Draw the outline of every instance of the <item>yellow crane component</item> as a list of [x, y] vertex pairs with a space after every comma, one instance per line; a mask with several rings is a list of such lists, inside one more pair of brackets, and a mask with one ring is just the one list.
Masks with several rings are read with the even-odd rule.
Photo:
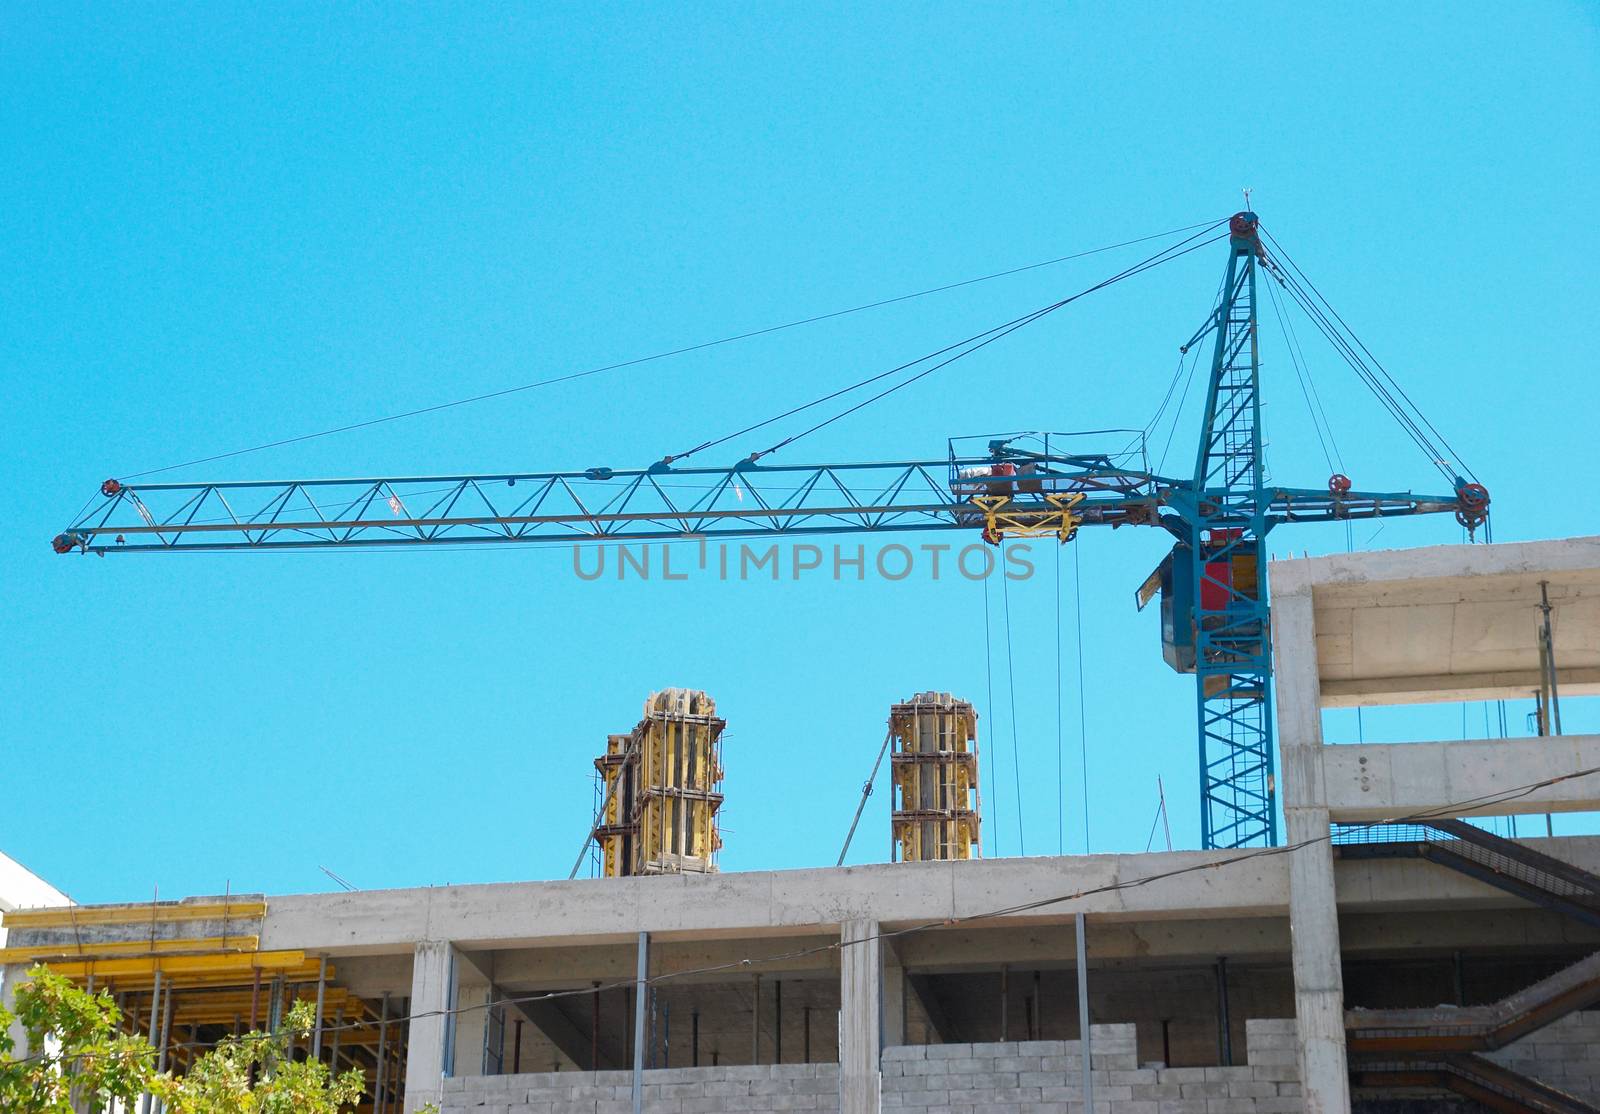
[[603, 782], [606, 802], [595, 834], [602, 851], [602, 874], [607, 877], [647, 874], [715, 872], [715, 855], [722, 845], [716, 817], [723, 799], [719, 741], [726, 723], [715, 715], [715, 702], [703, 691], [673, 688], [652, 694], [645, 702], [643, 717], [630, 734], [608, 736], [607, 753], [595, 762]]
[[946, 693], [926, 692], [892, 706], [890, 716], [891, 763], [894, 791], [892, 822], [894, 852], [898, 861], [970, 859], [980, 850], [980, 809], [976, 711], [973, 706]]
[[1054, 536], [1062, 543], [1071, 541], [1083, 519], [1072, 511], [1087, 497], [1081, 493], [1067, 494], [1046, 494], [1042, 497], [1051, 510], [1039, 511], [1036, 505], [1025, 510], [1016, 509], [1012, 499], [1005, 495], [974, 495], [971, 501], [983, 510], [985, 519], [984, 539], [995, 545], [1005, 538], [1022, 538]]

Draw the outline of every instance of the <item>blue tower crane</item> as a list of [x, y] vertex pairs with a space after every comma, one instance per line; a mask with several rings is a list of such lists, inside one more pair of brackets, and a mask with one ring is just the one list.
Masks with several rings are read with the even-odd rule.
[[1269, 846], [1277, 844], [1271, 681], [1271, 622], [1262, 542], [1277, 525], [1448, 512], [1471, 531], [1488, 518], [1489, 492], [1456, 472], [1449, 494], [1359, 491], [1337, 472], [1322, 489], [1269, 485], [1263, 464], [1256, 291], [1262, 271], [1295, 292], [1295, 279], [1266, 253], [1256, 213], [1244, 210], [1227, 221], [1228, 258], [1218, 304], [1183, 350], [1211, 340], [1210, 370], [1193, 475], [1162, 476], [1117, 454], [1073, 452], [1069, 434], [993, 438], [982, 453], [969, 453], [953, 438], [943, 459], [811, 465], [766, 465], [758, 454], [727, 467], [681, 467], [666, 459], [644, 469], [595, 468], [550, 472], [183, 483], [103, 482], [103, 504], [85, 513], [52, 540], [55, 552], [129, 553], [648, 541], [921, 531], [970, 531], [996, 546], [1009, 537], [1053, 536], [1065, 544], [1084, 526], [1162, 526], [1176, 539], [1172, 550], [1135, 593], [1140, 608], [1159, 596], [1164, 659], [1176, 670], [1195, 674], [1203, 848]]

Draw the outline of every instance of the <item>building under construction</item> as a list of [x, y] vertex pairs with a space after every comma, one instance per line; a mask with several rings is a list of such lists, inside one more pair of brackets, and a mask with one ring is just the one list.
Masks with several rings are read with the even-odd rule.
[[[129, 1028], [149, 1037], [173, 1071], [224, 1034], [277, 1023], [294, 999], [320, 1003], [321, 1026], [295, 1052], [367, 1074], [366, 1112], [411, 1111], [435, 1101], [449, 1114], [627, 1111], [636, 1082], [643, 1109], [679, 1111], [1079, 1111], [1123, 1113], [1323, 1114], [1336, 1111], [1596, 1111], [1600, 1091], [1600, 836], [1549, 837], [1544, 815], [1600, 810], [1600, 735], [1555, 735], [1558, 701], [1600, 693], [1600, 538], [1360, 554], [1273, 563], [1280, 758], [1287, 841], [1284, 847], [978, 860], [975, 713], [954, 697], [925, 693], [893, 707], [894, 841], [903, 862], [822, 869], [712, 873], [722, 723], [705, 694], [675, 689], [652, 695], [634, 732], [613, 738], [605, 759], [607, 878], [21, 910], [5, 914], [7, 994], [36, 960], [118, 998]], [[1539, 692], [1541, 710], [1523, 737], [1324, 745], [1325, 708], [1525, 699]]]

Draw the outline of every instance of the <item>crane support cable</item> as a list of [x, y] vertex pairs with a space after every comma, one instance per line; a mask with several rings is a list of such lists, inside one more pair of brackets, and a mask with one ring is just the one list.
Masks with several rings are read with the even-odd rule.
[[[704, 441], [687, 450], [666, 456], [663, 462], [669, 464], [686, 458], [707, 449], [715, 447], [893, 375], [990, 335], [1034, 316], [1030, 314], [999, 325], [887, 370], [857, 381], [844, 387], [727, 434]], [[1129, 241], [1113, 246], [1118, 247], [1200, 228], [1199, 232], [1158, 254], [1157, 258], [1218, 226], [1223, 222], [1218, 221], [1207, 224], [1195, 225], [1135, 241]], [[1090, 252], [1085, 252], [1051, 261], [1059, 262], [1110, 249], [1095, 249]], [[1004, 274], [1014, 274], [1014, 270]]]
[[1345, 472], [1345, 465], [1334, 432], [1315, 379], [1290, 315], [1283, 313], [1280, 300], [1273, 286], [1269, 282], [1268, 287], [1288, 340], [1288, 347], [1292, 358], [1296, 360], [1297, 365], [1305, 369], [1305, 382], [1309, 386], [1311, 398], [1326, 434], [1339, 472]]
[[1343, 471], [1342, 464], [1336, 466], [1333, 453], [1330, 449], [1328, 436], [1325, 432], [1308, 385], [1308, 373], [1289, 338], [1289, 331], [1275, 286], [1270, 282], [1265, 284], [1284, 338], [1287, 349], [1317, 438], [1330, 473]]
[[1432, 440], [1409, 410], [1389, 391], [1317, 304], [1291, 276], [1285, 288], [1356, 374], [1358, 378], [1384, 407], [1436, 468], [1453, 484], [1455, 473], [1444, 449]]
[[1275, 255], [1286, 265], [1278, 268], [1286, 289], [1356, 372], [1358, 376], [1452, 482], [1456, 479], [1449, 466], [1453, 464], [1468, 478], [1476, 480], [1476, 475], [1383, 365], [1353, 331], [1276, 239], [1263, 229], [1263, 233], [1272, 245]]
[[1410, 397], [1404, 389], [1358, 336], [1299, 266], [1268, 233], [1268, 237], [1288, 264], [1371, 362], [1372, 367], [1382, 376], [1449, 455], [1471, 477], [1471, 471], [1441, 432], [1437, 429]]
[[1350, 342], [1294, 276], [1284, 271], [1285, 289], [1371, 392], [1437, 468], [1448, 478], [1454, 479], [1444, 450], [1430, 438], [1414, 416], [1377, 377]]
[[1092, 248], [1012, 268], [776, 324], [605, 365], [356, 422], [125, 475], [124, 479], [135, 479], [290, 445], [490, 400], [738, 342], [876, 309], [1023, 273], [1192, 230], [1216, 227], [1218, 221], [1203, 221], [1178, 228]]
[[[1024, 316], [941, 350], [945, 353], [966, 343], [969, 347], [798, 433], [785, 438], [765, 449], [752, 454], [749, 459], [753, 461], [779, 450], [846, 417], [883, 398], [917, 382], [938, 370], [1090, 294], [1223, 239], [1226, 233], [1197, 242], [1191, 242], [1206, 234], [1207, 228], [1106, 279]], [[796, 409], [801, 410], [884, 377], [879, 374], [810, 404]], [[985, 338], [973, 344], [977, 337]], [[915, 366], [920, 360], [905, 366]]]

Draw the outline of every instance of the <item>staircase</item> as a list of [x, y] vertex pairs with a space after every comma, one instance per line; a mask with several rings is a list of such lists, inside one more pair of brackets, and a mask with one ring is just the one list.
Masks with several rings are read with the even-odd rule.
[[1353, 1075], [1354, 1086], [1371, 1088], [1448, 1090], [1492, 1110], [1516, 1114], [1593, 1114], [1596, 1108], [1574, 1097], [1479, 1056], [1458, 1055], [1440, 1058], [1367, 1065], [1357, 1068]]
[[[1497, 1050], [1572, 1013], [1600, 1001], [1600, 952], [1595, 953], [1497, 1002], [1482, 1007], [1346, 1011], [1347, 1042], [1357, 1086], [1445, 1088], [1494, 1110], [1526, 1114], [1600, 1114], [1599, 1108], [1473, 1053]], [[1596, 928], [1600, 928], [1600, 876], [1459, 820], [1443, 819], [1419, 824], [1363, 826], [1335, 836], [1336, 854], [1343, 859], [1419, 858], [1443, 866]]]

